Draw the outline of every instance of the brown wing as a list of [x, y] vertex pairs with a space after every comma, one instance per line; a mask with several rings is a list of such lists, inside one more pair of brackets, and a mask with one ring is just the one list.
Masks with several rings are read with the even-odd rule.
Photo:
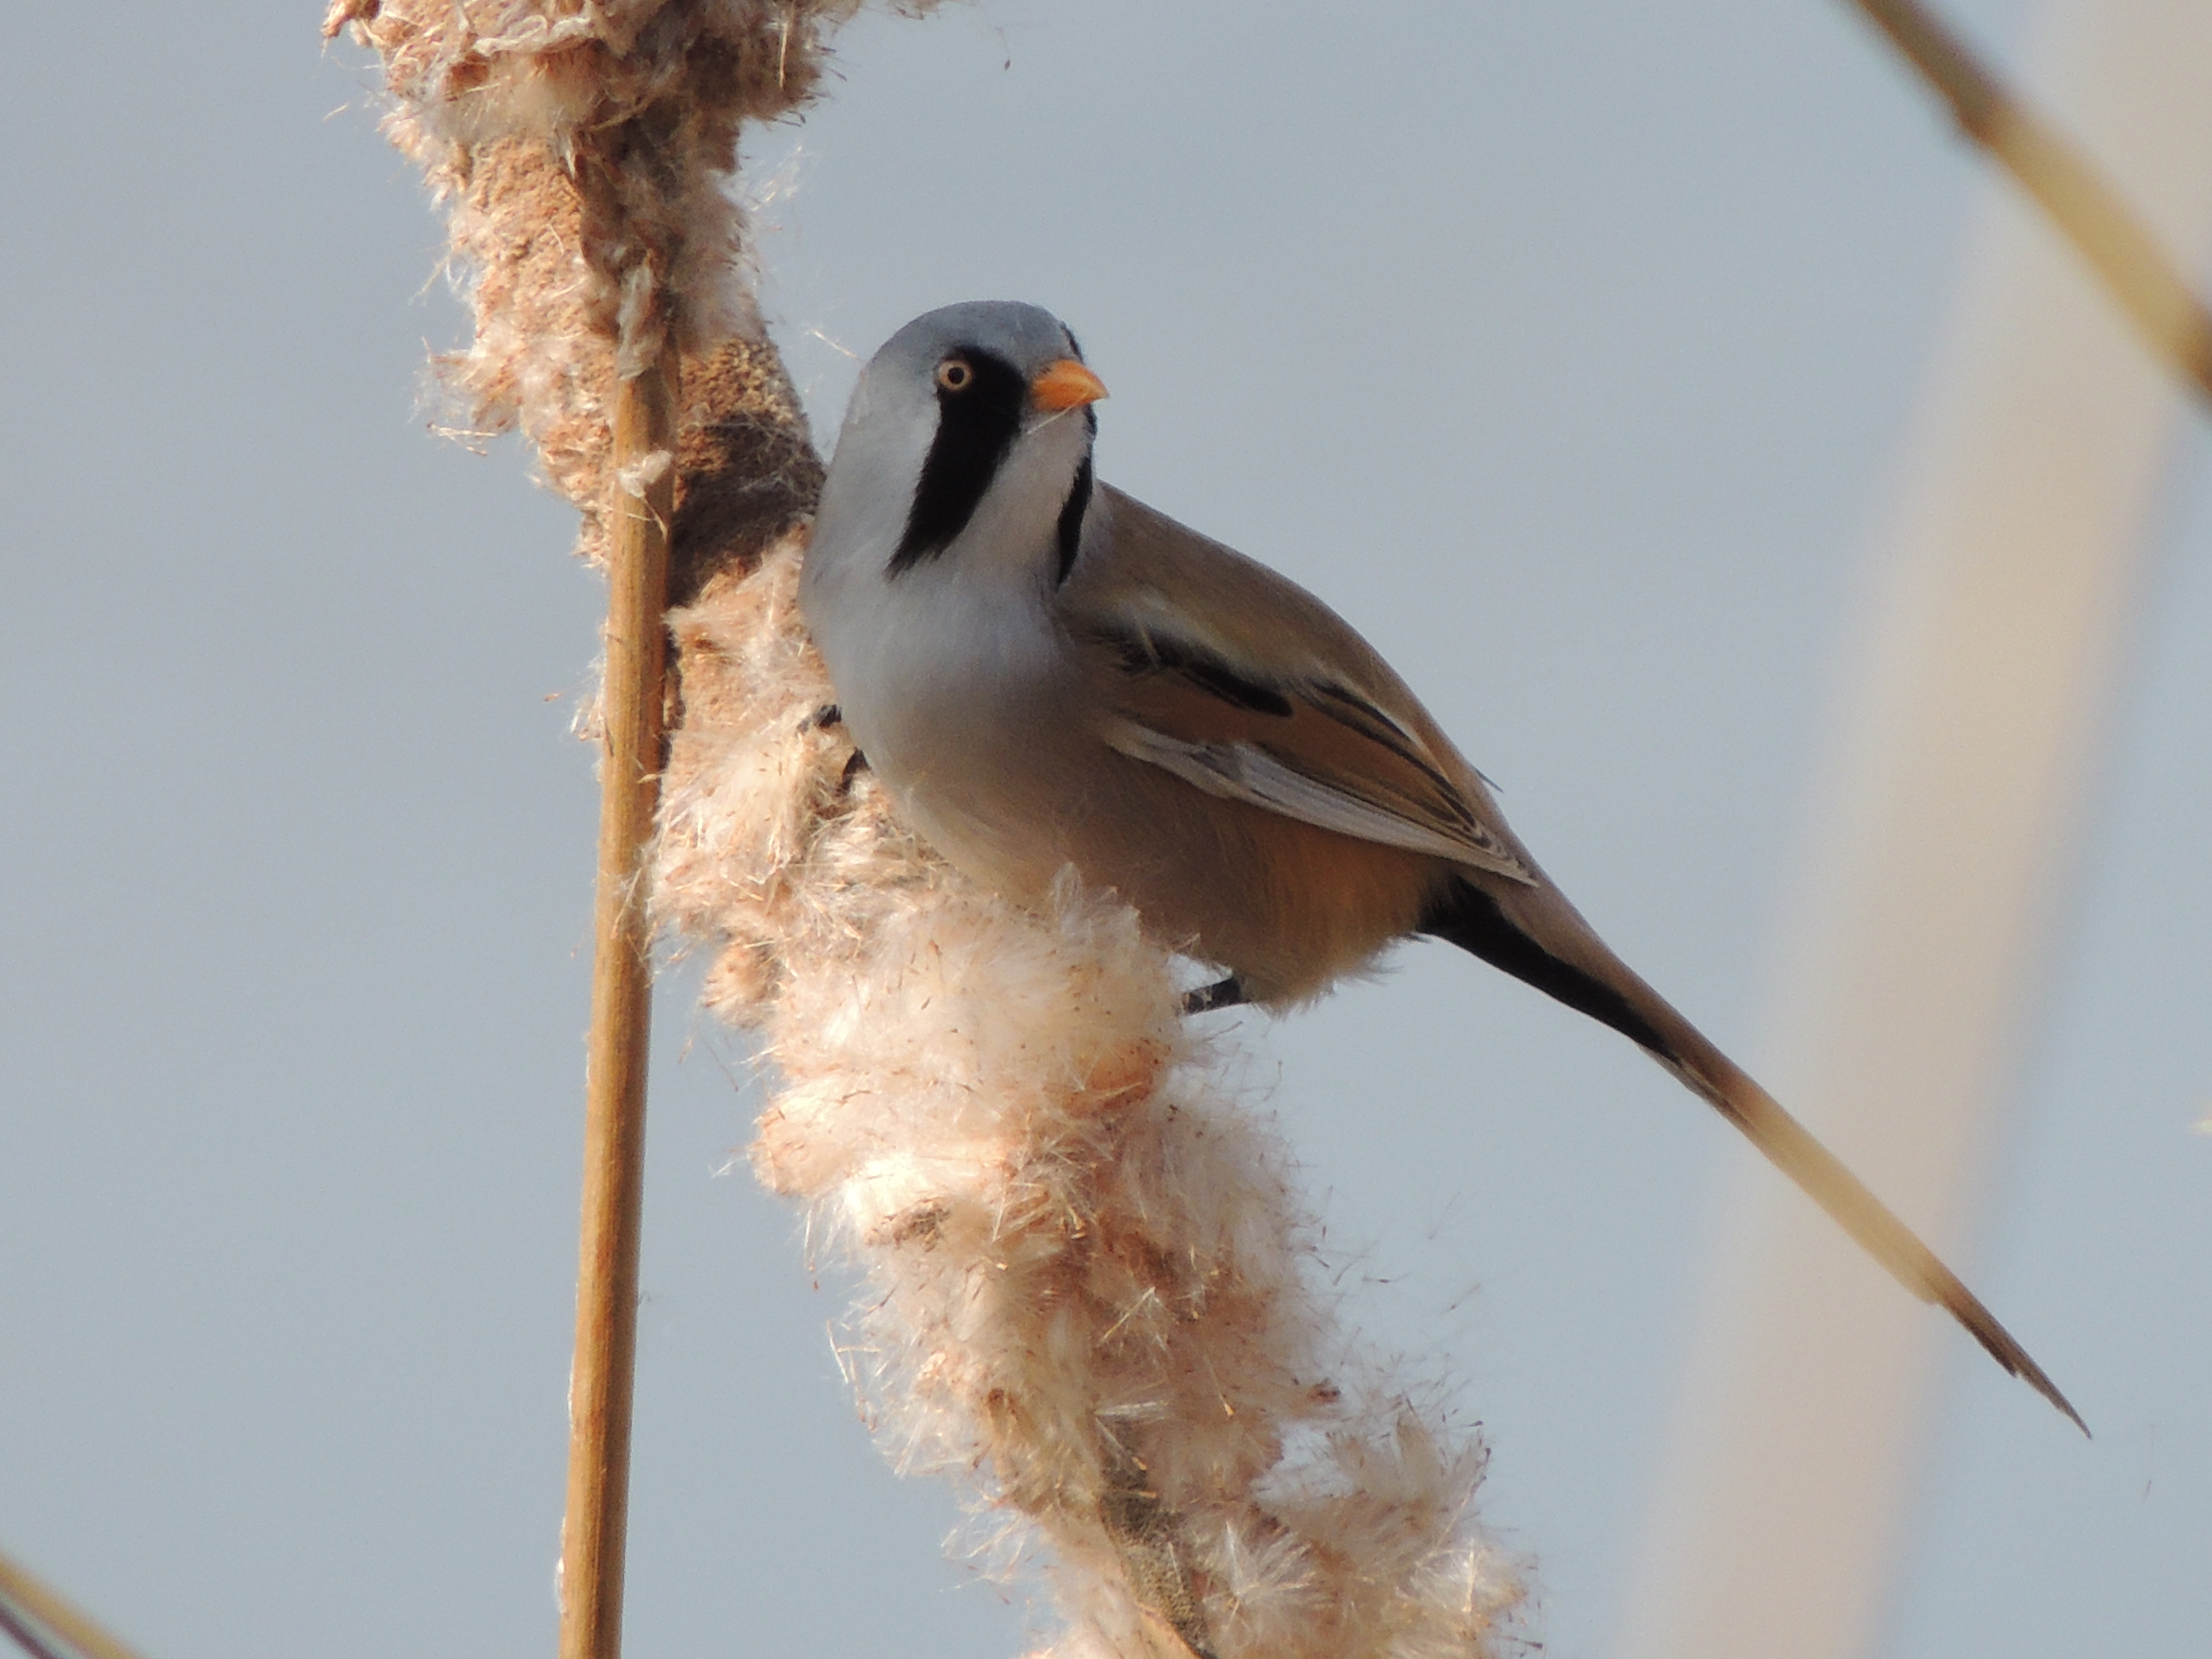
[[1063, 620], [1090, 670], [1103, 717], [1102, 736], [1120, 752], [1170, 771], [1200, 788], [1358, 838], [1426, 853], [1523, 883], [1536, 878], [1498, 828], [1485, 791], [1400, 682], [1348, 625], [1284, 578], [1114, 493], [1104, 550], [1089, 546], [1061, 604]]

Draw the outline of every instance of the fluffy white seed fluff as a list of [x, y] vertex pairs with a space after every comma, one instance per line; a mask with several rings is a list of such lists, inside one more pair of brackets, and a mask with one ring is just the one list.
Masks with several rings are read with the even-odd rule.
[[1064, 878], [1050, 915], [1029, 915], [977, 890], [916, 847], [865, 770], [846, 778], [849, 745], [812, 718], [832, 694], [797, 618], [798, 538], [674, 620], [688, 661], [719, 680], [723, 720], [684, 728], [670, 772], [656, 881], [660, 915], [676, 932], [720, 951], [707, 995], [721, 1017], [761, 1031], [776, 1083], [752, 1156], [767, 1184], [813, 1206], [821, 1237], [866, 1275], [850, 1349], [868, 1413], [900, 1468], [971, 1481], [984, 1504], [1025, 1518], [1051, 1546], [1070, 1653], [1461, 1656], [1487, 1652], [1516, 1593], [1512, 1575], [1472, 1527], [1480, 1447], [1423, 1420], [1345, 1341], [1316, 1288], [1311, 1230], [1279, 1139], [1216, 1080], [1221, 1064], [1179, 1019], [1170, 963], [1121, 904]]

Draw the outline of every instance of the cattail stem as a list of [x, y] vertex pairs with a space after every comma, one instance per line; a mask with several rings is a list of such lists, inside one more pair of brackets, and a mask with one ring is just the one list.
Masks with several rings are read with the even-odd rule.
[[2151, 349], [2202, 395], [2212, 399], [2212, 318], [2148, 229], [2097, 167], [2033, 106], [2008, 90], [1955, 34], [1917, 0], [1850, 0], [1891, 40], [1948, 106], [1960, 129], [2011, 173], [2099, 275]]
[[[135, 1651], [94, 1622], [20, 1564], [0, 1553], [0, 1632], [38, 1659], [139, 1659]], [[46, 1638], [50, 1634], [62, 1644], [58, 1646]]]
[[647, 1070], [652, 977], [649, 921], [641, 884], [643, 854], [652, 834], [665, 750], [664, 687], [669, 528], [675, 504], [674, 441], [678, 364], [672, 345], [638, 376], [617, 382], [613, 426], [614, 492], [604, 696], [605, 732], [576, 1335], [570, 1390], [571, 1438], [562, 1567], [561, 1659], [617, 1659], [620, 1647], [641, 1216]]

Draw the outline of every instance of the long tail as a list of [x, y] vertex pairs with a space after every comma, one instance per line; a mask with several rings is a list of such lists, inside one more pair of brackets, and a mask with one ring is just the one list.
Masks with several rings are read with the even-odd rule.
[[1498, 896], [1470, 880], [1455, 877], [1421, 922], [1419, 931], [1451, 942], [1631, 1038], [1727, 1118], [1908, 1290], [1924, 1301], [1940, 1304], [2011, 1375], [2022, 1378], [2087, 1435], [2088, 1426], [2045, 1373], [1960, 1279], [1852, 1173], [1753, 1079], [1613, 954], [1555, 889], [1547, 884]]

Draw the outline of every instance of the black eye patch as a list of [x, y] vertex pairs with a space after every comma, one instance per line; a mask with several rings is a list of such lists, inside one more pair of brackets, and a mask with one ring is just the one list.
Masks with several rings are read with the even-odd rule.
[[942, 375], [933, 379], [939, 413], [938, 428], [918, 480], [901, 543], [889, 563], [893, 576], [942, 553], [965, 527], [991, 484], [1019, 432], [1027, 398], [1027, 386], [1019, 372], [1000, 357], [974, 348], [962, 348], [945, 360], [963, 362], [970, 371], [963, 385], [948, 388]]

